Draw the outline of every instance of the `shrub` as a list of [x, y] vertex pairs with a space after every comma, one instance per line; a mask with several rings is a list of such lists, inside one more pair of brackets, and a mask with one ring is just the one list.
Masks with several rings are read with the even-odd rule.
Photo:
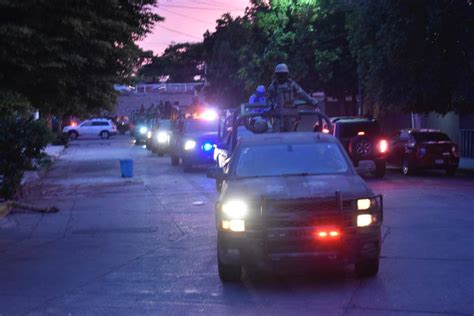
[[31, 166], [31, 160], [34, 158], [40, 158], [42, 150], [46, 147], [50, 139], [50, 133], [45, 122], [21, 115], [9, 114], [0, 114], [0, 174], [3, 174], [3, 182], [0, 188], [0, 195], [7, 199], [14, 197], [19, 190], [21, 179], [25, 170]]

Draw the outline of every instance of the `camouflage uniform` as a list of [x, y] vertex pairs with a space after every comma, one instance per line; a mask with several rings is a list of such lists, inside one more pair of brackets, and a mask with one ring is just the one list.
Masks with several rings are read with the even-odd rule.
[[275, 79], [268, 88], [268, 98], [275, 108], [280, 110], [287, 109], [295, 109], [294, 101], [298, 98], [300, 98], [306, 101], [311, 104], [314, 104], [314, 99], [305, 92], [296, 82], [291, 79], [287, 79], [284, 83], [280, 84]]

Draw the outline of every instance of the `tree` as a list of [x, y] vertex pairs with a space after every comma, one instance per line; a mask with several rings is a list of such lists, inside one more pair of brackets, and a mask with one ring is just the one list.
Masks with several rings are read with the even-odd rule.
[[149, 54], [140, 50], [135, 42], [150, 31], [153, 24], [162, 19], [150, 10], [157, 0], [86, 0], [82, 1], [66, 0], [0, 0], [0, 131], [0, 173], [4, 176], [1, 190], [4, 197], [9, 198], [15, 195], [24, 170], [29, 166], [31, 159], [37, 158], [49, 139], [45, 122], [32, 120], [33, 109], [39, 109], [41, 113], [61, 116], [69, 114], [93, 114], [113, 106], [117, 97], [112, 84], [130, 81], [133, 72]]
[[43, 113], [60, 114], [75, 114], [95, 112], [113, 105], [116, 97], [112, 84], [124, 82], [130, 79], [133, 71], [146, 55], [137, 46], [134, 42], [149, 32], [154, 22], [162, 19], [150, 10], [157, 0], [105, 0], [101, 1], [45, 0], [30, 0], [18, 1], [0, 0], [0, 88], [0, 94], [12, 92], [19, 93]]
[[435, 111], [443, 114], [453, 110], [458, 111], [472, 111], [474, 103], [474, 29], [470, 26], [474, 25], [474, 6], [470, 0], [451, 1], [447, 0], [427, 1], [358, 0], [352, 2], [352, 11], [348, 24], [351, 50], [358, 64], [358, 75], [364, 90], [364, 103], [382, 110], [425, 112]]
[[157, 81], [161, 78], [167, 78], [167, 82], [190, 82], [194, 81], [195, 76], [204, 76], [203, 57], [203, 51], [202, 43], [195, 44], [190, 43], [171, 44], [161, 56], [157, 56], [152, 58], [150, 63], [143, 66], [139, 71], [139, 75], [148, 78], [152, 81]]
[[218, 104], [223, 107], [235, 106], [241, 103], [245, 98], [244, 89], [245, 81], [238, 74], [241, 67], [240, 56], [240, 50], [245, 46], [250, 44], [247, 42], [248, 36], [245, 24], [249, 22], [244, 18], [240, 17], [234, 18], [229, 14], [224, 14], [217, 22], [216, 31], [212, 33], [207, 32], [204, 36], [204, 58], [207, 65], [207, 78], [211, 86], [207, 89], [208, 99], [212, 102]]

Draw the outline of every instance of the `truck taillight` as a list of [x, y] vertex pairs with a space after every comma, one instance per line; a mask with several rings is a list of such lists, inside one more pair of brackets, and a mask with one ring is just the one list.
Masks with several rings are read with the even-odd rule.
[[379, 151], [382, 153], [386, 153], [388, 150], [388, 142], [386, 140], [382, 139], [383, 140], [380, 140], [378, 147], [379, 147]]

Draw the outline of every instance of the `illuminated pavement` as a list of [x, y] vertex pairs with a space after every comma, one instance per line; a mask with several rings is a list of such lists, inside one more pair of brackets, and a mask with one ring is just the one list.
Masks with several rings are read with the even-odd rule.
[[[384, 180], [368, 180], [374, 191], [385, 195], [385, 222], [381, 269], [377, 277], [360, 281], [348, 270], [344, 276], [272, 276], [260, 281], [244, 280], [241, 284], [223, 285], [217, 275], [213, 205], [216, 195], [213, 182], [201, 172], [186, 174], [179, 168], [171, 167], [168, 157], [159, 158], [140, 147], [132, 145], [128, 137], [118, 137], [110, 141], [82, 140], [73, 143], [35, 190], [31, 192], [30, 199], [57, 205], [62, 211], [56, 214], [15, 213], [0, 221], [0, 315], [48, 314], [71, 315], [110, 314], [114, 315], [249, 314], [297, 315], [302, 314], [339, 315], [474, 314], [474, 178], [462, 176], [450, 178], [434, 173], [406, 178], [393, 169]], [[119, 177], [118, 158], [135, 158], [136, 177], [128, 181]]]

